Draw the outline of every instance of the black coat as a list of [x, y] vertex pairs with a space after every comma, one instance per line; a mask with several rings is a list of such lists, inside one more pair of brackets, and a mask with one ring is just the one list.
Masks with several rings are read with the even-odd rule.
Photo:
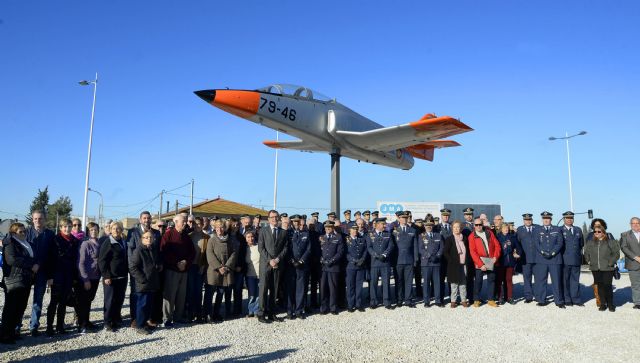
[[[447, 261], [447, 278], [449, 283], [463, 284], [466, 283], [466, 277], [461, 272], [460, 267], [459, 256], [455, 241], [455, 237], [452, 234], [445, 239], [444, 251], [443, 255]], [[469, 249], [468, 237], [463, 234], [463, 241], [466, 251], [466, 258], [465, 263], [467, 267], [467, 274], [474, 273], [475, 269]]]
[[31, 269], [36, 262], [35, 258], [30, 256], [26, 248], [24, 247], [17, 241], [12, 238], [5, 239], [3, 246], [3, 257], [4, 261], [3, 268], [3, 274], [5, 283], [9, 288], [12, 284], [24, 288], [30, 288], [33, 281], [34, 275]]
[[105, 279], [126, 278], [128, 273], [127, 252], [126, 245], [124, 240], [120, 243], [112, 243], [109, 236], [105, 236], [100, 239], [100, 250], [98, 260], [99, 269], [103, 278]]
[[78, 265], [79, 257], [79, 247], [80, 243], [75, 237], [71, 236], [69, 242], [59, 234], [53, 238], [53, 242], [50, 246], [46, 266], [46, 273], [47, 279], [53, 279], [53, 284], [54, 288], [60, 287], [64, 290], [71, 289], [73, 283], [79, 276], [79, 269]]
[[247, 245], [246, 240], [244, 236], [239, 229], [235, 235], [234, 243], [235, 243], [234, 247], [236, 255], [236, 267], [241, 267], [241, 273], [246, 274], [247, 269], [246, 260], [245, 262], [246, 257]]
[[138, 292], [146, 293], [155, 292], [159, 290], [161, 286], [160, 277], [160, 272], [162, 269], [163, 263], [158, 246], [153, 245], [149, 248], [139, 245], [130, 256], [129, 265], [129, 271], [135, 280], [136, 290]]

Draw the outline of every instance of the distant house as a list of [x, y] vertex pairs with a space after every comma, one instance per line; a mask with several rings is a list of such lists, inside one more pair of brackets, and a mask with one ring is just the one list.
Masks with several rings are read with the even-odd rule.
[[[267, 212], [269, 211], [243, 204], [231, 201], [218, 197], [218, 198], [206, 201], [193, 205], [193, 216], [210, 217], [216, 216], [222, 218], [238, 217], [244, 214], [247, 214], [253, 217], [258, 214], [261, 215], [261, 220], [266, 220]], [[161, 215], [160, 218], [164, 220], [170, 220], [178, 213], [189, 213], [189, 206], [167, 213]]]
[[19, 222], [23, 224], [27, 227], [29, 226], [27, 222], [25, 221], [14, 219], [7, 219], [3, 220], [0, 220], [0, 239], [4, 238], [5, 235], [9, 233], [9, 229], [11, 225], [15, 222]]

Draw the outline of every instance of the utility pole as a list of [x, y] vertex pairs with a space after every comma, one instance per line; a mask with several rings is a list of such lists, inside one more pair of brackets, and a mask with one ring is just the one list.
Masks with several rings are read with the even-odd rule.
[[162, 213], [163, 199], [164, 189], [163, 189], [160, 194], [160, 204], [158, 216], [158, 219], [160, 219]]
[[192, 215], [193, 215], [193, 203], [194, 185], [194, 180], [192, 177], [191, 182], [191, 197], [190, 210], [189, 214]]

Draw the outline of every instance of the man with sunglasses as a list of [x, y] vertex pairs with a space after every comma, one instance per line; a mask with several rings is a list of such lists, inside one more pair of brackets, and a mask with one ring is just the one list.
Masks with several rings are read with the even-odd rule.
[[562, 255], [563, 263], [563, 276], [564, 302], [566, 306], [584, 306], [581, 299], [579, 279], [580, 275], [580, 269], [582, 261], [582, 250], [584, 246], [584, 237], [581, 228], [573, 226], [574, 220], [574, 212], [568, 211], [563, 214], [564, 225], [562, 231], [564, 242], [564, 250]]
[[489, 228], [485, 228], [483, 220], [479, 218], [474, 218], [474, 231], [468, 236], [469, 244], [469, 251], [475, 266], [475, 281], [473, 290], [474, 302], [473, 307], [480, 307], [482, 303], [481, 296], [483, 280], [483, 276], [487, 275], [487, 304], [492, 307], [499, 307], [495, 301], [495, 266], [501, 254], [501, 245]]
[[562, 256], [561, 252], [564, 245], [564, 240], [560, 228], [552, 225], [552, 213], [546, 211], [541, 213], [543, 225], [537, 229], [534, 238], [534, 242], [537, 253], [536, 258], [536, 263], [534, 267], [534, 277], [535, 283], [534, 288], [537, 302], [537, 306], [546, 306], [547, 290], [547, 281], [549, 274], [551, 277], [555, 304], [561, 309], [565, 309], [562, 285]]

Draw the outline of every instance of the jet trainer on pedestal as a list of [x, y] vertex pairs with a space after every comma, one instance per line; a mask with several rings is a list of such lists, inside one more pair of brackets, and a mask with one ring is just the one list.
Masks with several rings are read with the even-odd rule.
[[443, 138], [471, 131], [470, 127], [458, 120], [448, 116], [438, 117], [430, 113], [416, 121], [396, 126], [384, 127], [359, 114], [339, 103], [305, 87], [276, 84], [256, 90], [241, 90], [219, 89], [197, 91], [194, 93], [210, 104], [223, 110], [256, 123], [298, 138], [292, 141], [263, 141], [268, 147], [311, 152], [324, 152], [336, 157], [344, 156], [361, 161], [407, 170], [413, 167], [415, 158], [432, 161], [435, 148], [459, 146], [457, 142]]
[[197, 95], [210, 104], [225, 111], [272, 129], [297, 137], [300, 140], [286, 141], [263, 141], [269, 147], [311, 152], [322, 152], [331, 154], [331, 211], [340, 212], [340, 157], [344, 156], [361, 161], [407, 170], [413, 167], [415, 158], [432, 161], [435, 148], [459, 146], [458, 142], [440, 139], [473, 130], [458, 120], [448, 116], [438, 117], [432, 114], [427, 114], [417, 121], [397, 126], [384, 127], [374, 122], [333, 100], [304, 87], [276, 84], [261, 89], [253, 90], [241, 90], [219, 89], [195, 91]]

